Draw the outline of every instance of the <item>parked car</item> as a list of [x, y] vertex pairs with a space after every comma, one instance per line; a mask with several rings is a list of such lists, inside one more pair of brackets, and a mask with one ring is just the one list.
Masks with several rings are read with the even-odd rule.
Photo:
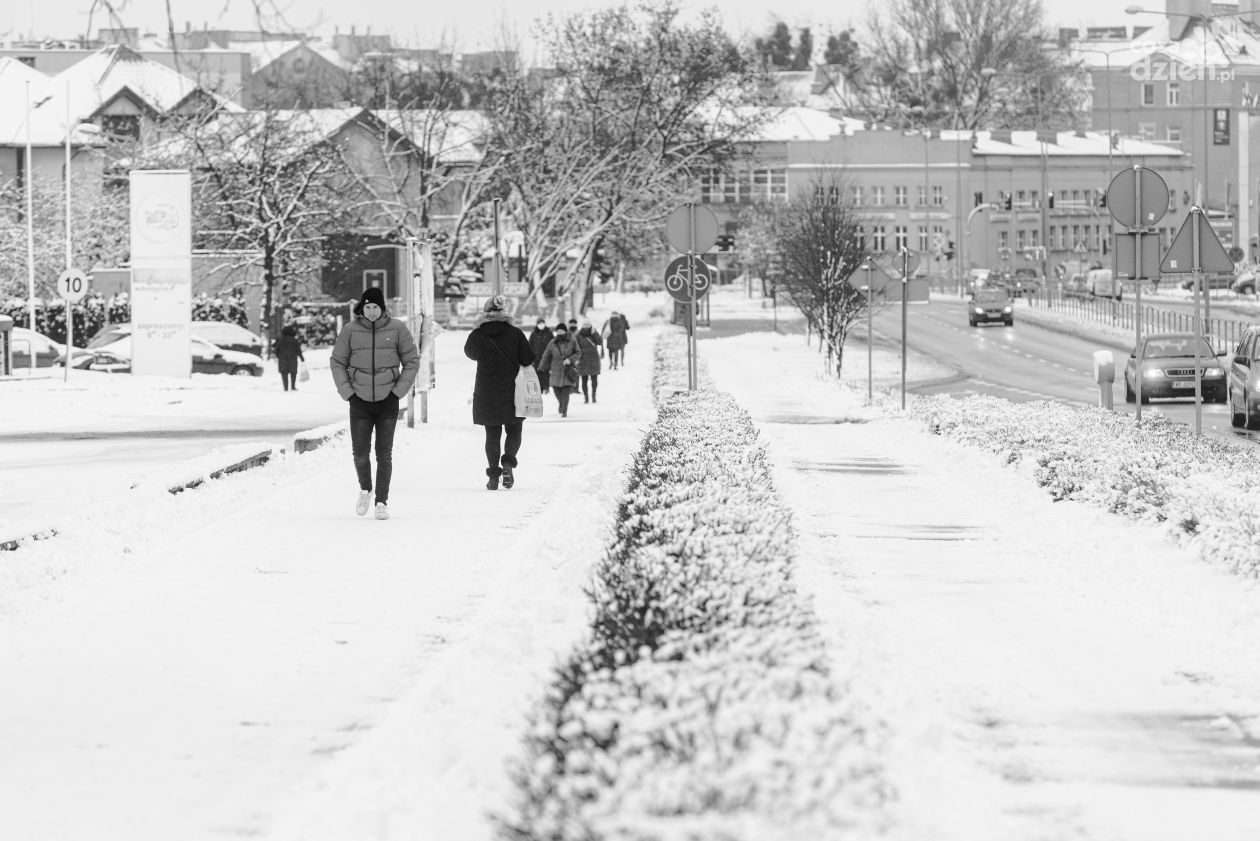
[[1260, 430], [1260, 325], [1254, 325], [1245, 330], [1229, 362], [1227, 391], [1232, 425], [1237, 428], [1245, 427], [1250, 430]]
[[[260, 356], [219, 347], [195, 335], [191, 340], [192, 373], [227, 374], [239, 376], [262, 376], [264, 364]], [[93, 349], [92, 370], [114, 373], [127, 373], [131, 372], [132, 348], [132, 337], [128, 335], [113, 342]]]
[[[48, 367], [61, 367], [65, 365], [65, 345], [57, 342], [42, 333], [21, 327], [14, 327], [11, 332], [10, 341], [12, 356], [11, 366], [12, 370], [30, 368], [33, 356], [35, 368]], [[91, 354], [86, 349], [75, 347], [72, 353], [72, 367], [83, 367], [91, 358]]]
[[1084, 298], [1091, 296], [1088, 284], [1088, 271], [1080, 273], [1073, 274], [1064, 285], [1062, 289], [1064, 297]]
[[975, 327], [982, 323], [997, 321], [1009, 326], [1013, 326], [1013, 301], [1007, 289], [1000, 287], [987, 287], [978, 289], [973, 293], [968, 303], [968, 316], [970, 326]]
[[[1225, 403], [1228, 397], [1226, 373], [1219, 357], [1225, 355], [1224, 351], [1216, 352], [1205, 337], [1197, 337], [1192, 333], [1151, 333], [1142, 339], [1142, 402], [1146, 403], [1152, 398], [1193, 398], [1195, 386], [1195, 340], [1199, 341], [1200, 387], [1204, 402]], [[1136, 402], [1137, 350], [1136, 346], [1127, 361], [1125, 372], [1125, 393], [1127, 402]]]
[[[191, 325], [191, 335], [196, 338], [200, 338], [223, 349], [255, 355], [261, 357], [263, 353], [263, 342], [260, 337], [247, 329], [229, 322], [207, 321], [194, 321]], [[104, 326], [87, 344], [87, 349], [92, 350], [114, 343], [123, 338], [130, 336], [133, 327], [129, 322]]]

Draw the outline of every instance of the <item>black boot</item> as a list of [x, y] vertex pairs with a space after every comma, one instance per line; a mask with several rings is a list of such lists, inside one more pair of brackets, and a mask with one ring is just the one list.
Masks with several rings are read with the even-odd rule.
[[502, 485], [504, 489], [511, 489], [514, 484], [514, 474], [513, 470], [516, 465], [516, 459], [505, 455], [501, 458], [502, 468]]
[[493, 491], [498, 489], [500, 477], [504, 471], [500, 468], [486, 468], [486, 474], [488, 478], [486, 485], [487, 490]]

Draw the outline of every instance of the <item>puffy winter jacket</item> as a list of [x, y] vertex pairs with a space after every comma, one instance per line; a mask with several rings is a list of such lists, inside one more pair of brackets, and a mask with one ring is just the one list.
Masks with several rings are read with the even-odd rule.
[[409, 392], [419, 371], [420, 354], [413, 338], [404, 323], [385, 312], [374, 323], [359, 315], [345, 325], [338, 336], [330, 356], [330, 369], [338, 392], [345, 401], [355, 394], [364, 401], [377, 402], [385, 399], [392, 393], [401, 399]]

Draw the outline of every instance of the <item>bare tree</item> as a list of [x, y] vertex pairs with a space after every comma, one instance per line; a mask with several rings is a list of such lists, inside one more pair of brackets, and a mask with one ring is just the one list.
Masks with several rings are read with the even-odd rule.
[[860, 229], [861, 217], [846, 197], [852, 193], [844, 182], [829, 179], [815, 182], [810, 193], [795, 198], [768, 217], [782, 267], [778, 283], [805, 317], [811, 328], [819, 333], [827, 364], [839, 379], [841, 374], [844, 346], [851, 328], [867, 312], [867, 298], [848, 281], [865, 255]]
[[508, 210], [525, 236], [528, 275], [537, 288], [546, 277], [557, 276], [557, 295], [568, 293], [589, 279], [592, 252], [619, 224], [658, 222], [676, 205], [691, 196], [698, 177], [729, 160], [736, 140], [746, 136], [763, 115], [741, 107], [760, 86], [757, 61], [731, 41], [714, 12], [705, 13], [695, 24], [680, 24], [676, 6], [668, 3], [606, 9], [562, 19], [549, 18], [540, 29], [541, 40], [555, 66], [550, 75], [514, 73], [492, 97], [490, 151], [500, 159], [500, 181], [508, 186]]
[[1065, 52], [1052, 46], [1040, 0], [897, 0], [874, 11], [859, 49], [866, 57], [845, 79], [851, 114], [879, 122], [905, 126], [975, 128], [1073, 127], [1078, 122], [1083, 89], [1079, 68], [1074, 68]]

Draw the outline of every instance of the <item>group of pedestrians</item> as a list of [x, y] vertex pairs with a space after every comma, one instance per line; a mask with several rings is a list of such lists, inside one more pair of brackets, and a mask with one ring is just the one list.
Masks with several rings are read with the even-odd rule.
[[[599, 333], [588, 320], [579, 325], [576, 317], [551, 329], [541, 317], [528, 338], [514, 325], [504, 295], [488, 298], [466, 341], [463, 353], [477, 364], [472, 403], [472, 423], [485, 427], [486, 489], [513, 488], [525, 418], [517, 415], [515, 382], [522, 366], [535, 367], [543, 390], [555, 393], [561, 417], [568, 417], [569, 397], [580, 388], [586, 403], [595, 403], [606, 340], [612, 370], [622, 365], [629, 326], [626, 318], [614, 311]], [[419, 371], [420, 350], [403, 321], [389, 316], [381, 289], [368, 288], [354, 308], [353, 318], [339, 333], [330, 356], [330, 370], [339, 395], [349, 403], [352, 457], [360, 489], [355, 511], [359, 516], [366, 514], [375, 494], [375, 518], [389, 519], [388, 500], [392, 469], [392, 448], [401, 397], [408, 393]], [[376, 475], [373, 483], [370, 455], [375, 438]]]

